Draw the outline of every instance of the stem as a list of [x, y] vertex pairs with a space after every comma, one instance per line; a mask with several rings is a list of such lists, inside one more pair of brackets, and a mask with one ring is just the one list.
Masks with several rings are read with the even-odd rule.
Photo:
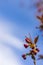
[[32, 55], [32, 57], [34, 65], [36, 65], [36, 59], [34, 55]]
[[26, 56], [30, 55], [30, 53], [26, 53]]
[[36, 65], [36, 60], [34, 60], [34, 65]]

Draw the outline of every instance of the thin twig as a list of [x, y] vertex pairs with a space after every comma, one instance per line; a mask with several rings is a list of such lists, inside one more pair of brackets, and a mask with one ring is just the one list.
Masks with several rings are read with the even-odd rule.
[[36, 65], [36, 58], [34, 61], [34, 65]]

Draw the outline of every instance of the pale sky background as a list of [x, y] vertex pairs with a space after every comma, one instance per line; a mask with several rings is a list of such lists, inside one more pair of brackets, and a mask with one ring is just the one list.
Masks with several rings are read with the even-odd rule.
[[[0, 65], [31, 65], [32, 64], [33, 65], [33, 62], [31, 58], [30, 57], [26, 57], [28, 58], [24, 61], [21, 56], [23, 54], [29, 51], [29, 47], [28, 50], [23, 47], [23, 45], [25, 42], [25, 36], [28, 36], [29, 38], [29, 34], [27, 33], [30, 33], [32, 37], [33, 41], [36, 35], [37, 37], [38, 33], [40, 35], [37, 45], [38, 43], [38, 46], [40, 50], [40, 55], [42, 53], [43, 55], [43, 40], [42, 42], [43, 39], [42, 34], [43, 32], [39, 32], [41, 31], [35, 29], [35, 27], [39, 25], [39, 23], [37, 19], [36, 20], [36, 15], [39, 15], [35, 6], [34, 7], [34, 2], [35, 4], [37, 0], [36, 1], [34, 0], [0, 0]], [[43, 60], [39, 60], [41, 61], [37, 61], [37, 65], [41, 65], [39, 64], [43, 65]]]

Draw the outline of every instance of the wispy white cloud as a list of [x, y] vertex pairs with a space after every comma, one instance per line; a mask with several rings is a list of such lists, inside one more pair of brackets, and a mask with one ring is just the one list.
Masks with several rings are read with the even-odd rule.
[[13, 54], [13, 53], [10, 48], [5, 46], [1, 44], [0, 45], [0, 65], [23, 65], [20, 60], [19, 61], [17, 55]]
[[[7, 20], [2, 18], [0, 21], [0, 40], [11, 45], [17, 48], [22, 49], [23, 48], [23, 42], [18, 38], [16, 36], [12, 36], [12, 34], [11, 33], [13, 32], [13, 30], [15, 30], [15, 32], [17, 32], [16, 30], [17, 29], [17, 26], [16, 25], [15, 26]], [[12, 29], [14, 29], [12, 30]], [[14, 23], [15, 24], [15, 23]], [[12, 32], [11, 31], [12, 31]], [[19, 32], [19, 31], [18, 32]]]
[[[5, 44], [7, 44], [13, 47], [16, 47], [17, 49], [19, 49], [19, 50], [23, 49], [23, 42], [18, 38], [16, 36], [14, 36], [11, 34], [12, 29], [11, 29], [12, 27], [8, 25], [8, 23], [7, 23], [7, 19], [6, 22], [3, 20], [3, 17], [2, 20], [0, 20], [0, 65], [24, 65], [22, 63], [20, 60], [18, 60], [18, 54], [14, 53], [15, 51], [13, 52], [11, 48], [3, 44], [5, 42]], [[11, 30], [11, 31], [8, 30]], [[15, 27], [15, 26], [14, 26]], [[15, 28], [16, 29], [16, 28]], [[6, 30], [7, 29], [7, 30]], [[19, 51], [18, 52], [19, 52]]]
[[1, 33], [0, 36], [0, 40], [6, 43], [7, 44], [9, 44], [19, 49], [23, 49], [23, 42], [18, 39], [19, 38], [14, 37], [9, 34], [5, 34]]

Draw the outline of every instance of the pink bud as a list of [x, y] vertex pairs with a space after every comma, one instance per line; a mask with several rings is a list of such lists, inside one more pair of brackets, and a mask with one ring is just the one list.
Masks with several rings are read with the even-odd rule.
[[30, 43], [31, 42], [29, 38], [28, 37], [24, 40], [28, 43]]
[[37, 47], [36, 49], [38, 53], [40, 51]]
[[29, 45], [28, 44], [24, 44], [24, 46], [26, 49]]
[[24, 54], [23, 53], [22, 57], [25, 61], [26, 58], [26, 55]]
[[35, 55], [37, 54], [37, 52], [33, 50], [30, 52]]
[[41, 8], [40, 9], [39, 7], [38, 12], [41, 12]]

